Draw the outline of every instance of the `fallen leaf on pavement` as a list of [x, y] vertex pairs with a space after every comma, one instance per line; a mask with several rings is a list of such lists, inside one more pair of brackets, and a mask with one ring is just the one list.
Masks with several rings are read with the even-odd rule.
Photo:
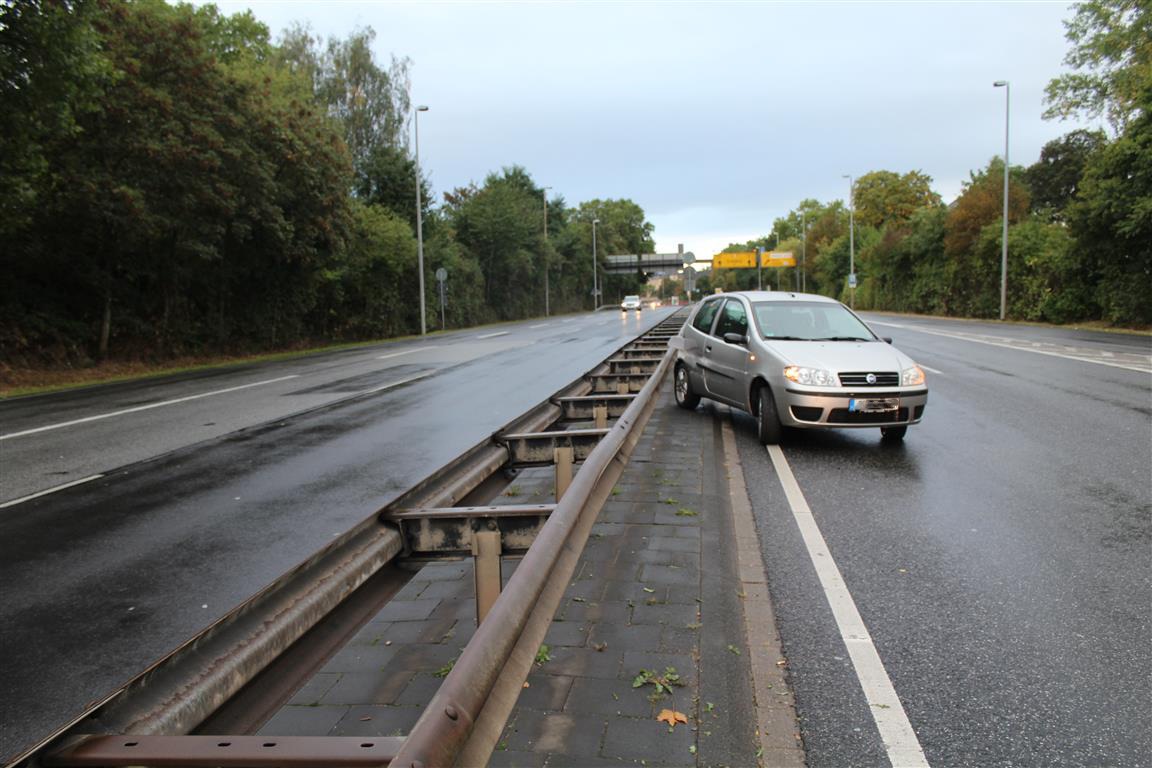
[[677, 723], [688, 723], [686, 715], [680, 712], [668, 709], [663, 709], [656, 719], [661, 722], [665, 722], [674, 728]]

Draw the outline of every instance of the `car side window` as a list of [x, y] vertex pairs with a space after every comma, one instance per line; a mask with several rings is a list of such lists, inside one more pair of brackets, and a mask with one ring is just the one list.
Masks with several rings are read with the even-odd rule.
[[710, 333], [713, 320], [720, 305], [721, 301], [713, 300], [704, 304], [697, 313], [693, 321], [693, 327], [705, 334]]
[[725, 304], [716, 326], [715, 335], [721, 338], [727, 333], [735, 333], [743, 336], [747, 334], [748, 326], [746, 310], [741, 302], [735, 299], [729, 299]]

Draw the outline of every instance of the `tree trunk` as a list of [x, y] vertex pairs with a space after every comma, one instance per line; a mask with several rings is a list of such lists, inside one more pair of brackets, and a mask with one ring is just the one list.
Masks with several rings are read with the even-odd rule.
[[101, 361], [107, 357], [109, 348], [112, 308], [112, 300], [111, 291], [106, 291], [104, 299], [104, 304], [101, 322], [97, 355]]

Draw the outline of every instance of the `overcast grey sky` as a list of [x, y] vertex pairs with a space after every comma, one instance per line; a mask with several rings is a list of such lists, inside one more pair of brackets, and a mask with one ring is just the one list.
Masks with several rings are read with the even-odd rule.
[[643, 207], [654, 227], [658, 251], [674, 251], [678, 243], [704, 259], [728, 244], [767, 234], [773, 221], [809, 197], [826, 202], [847, 197], [845, 174], [860, 175], [875, 170], [924, 171], [947, 202], [955, 198], [967, 176], [1004, 151], [1005, 90], [991, 87], [994, 80], [1011, 81], [1011, 162], [1033, 164], [1043, 144], [1081, 125], [1042, 120], [1044, 85], [1060, 73], [1067, 48], [1062, 21], [1073, 16], [1068, 2], [433, 2], [230, 0], [216, 3], [229, 14], [249, 7], [277, 35], [294, 20], [309, 24], [319, 35], [344, 37], [358, 26], [376, 30], [376, 53], [385, 65], [390, 55], [412, 59], [412, 102], [430, 105], [420, 119], [421, 164], [439, 201], [442, 193], [515, 163], [572, 205], [594, 198], [630, 198]]

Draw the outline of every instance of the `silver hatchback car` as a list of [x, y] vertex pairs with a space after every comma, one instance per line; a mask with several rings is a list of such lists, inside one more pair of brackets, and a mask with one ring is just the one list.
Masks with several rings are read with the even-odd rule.
[[714, 295], [701, 302], [670, 346], [678, 351], [674, 375], [674, 394], [679, 406], [695, 410], [702, 396], [742, 409], [757, 417], [759, 442], [772, 445], [780, 441], [785, 428], [880, 427], [883, 440], [902, 441], [909, 426], [922, 420], [928, 393], [924, 370], [873, 331], [844, 304], [824, 296], [797, 293], [753, 291]]

